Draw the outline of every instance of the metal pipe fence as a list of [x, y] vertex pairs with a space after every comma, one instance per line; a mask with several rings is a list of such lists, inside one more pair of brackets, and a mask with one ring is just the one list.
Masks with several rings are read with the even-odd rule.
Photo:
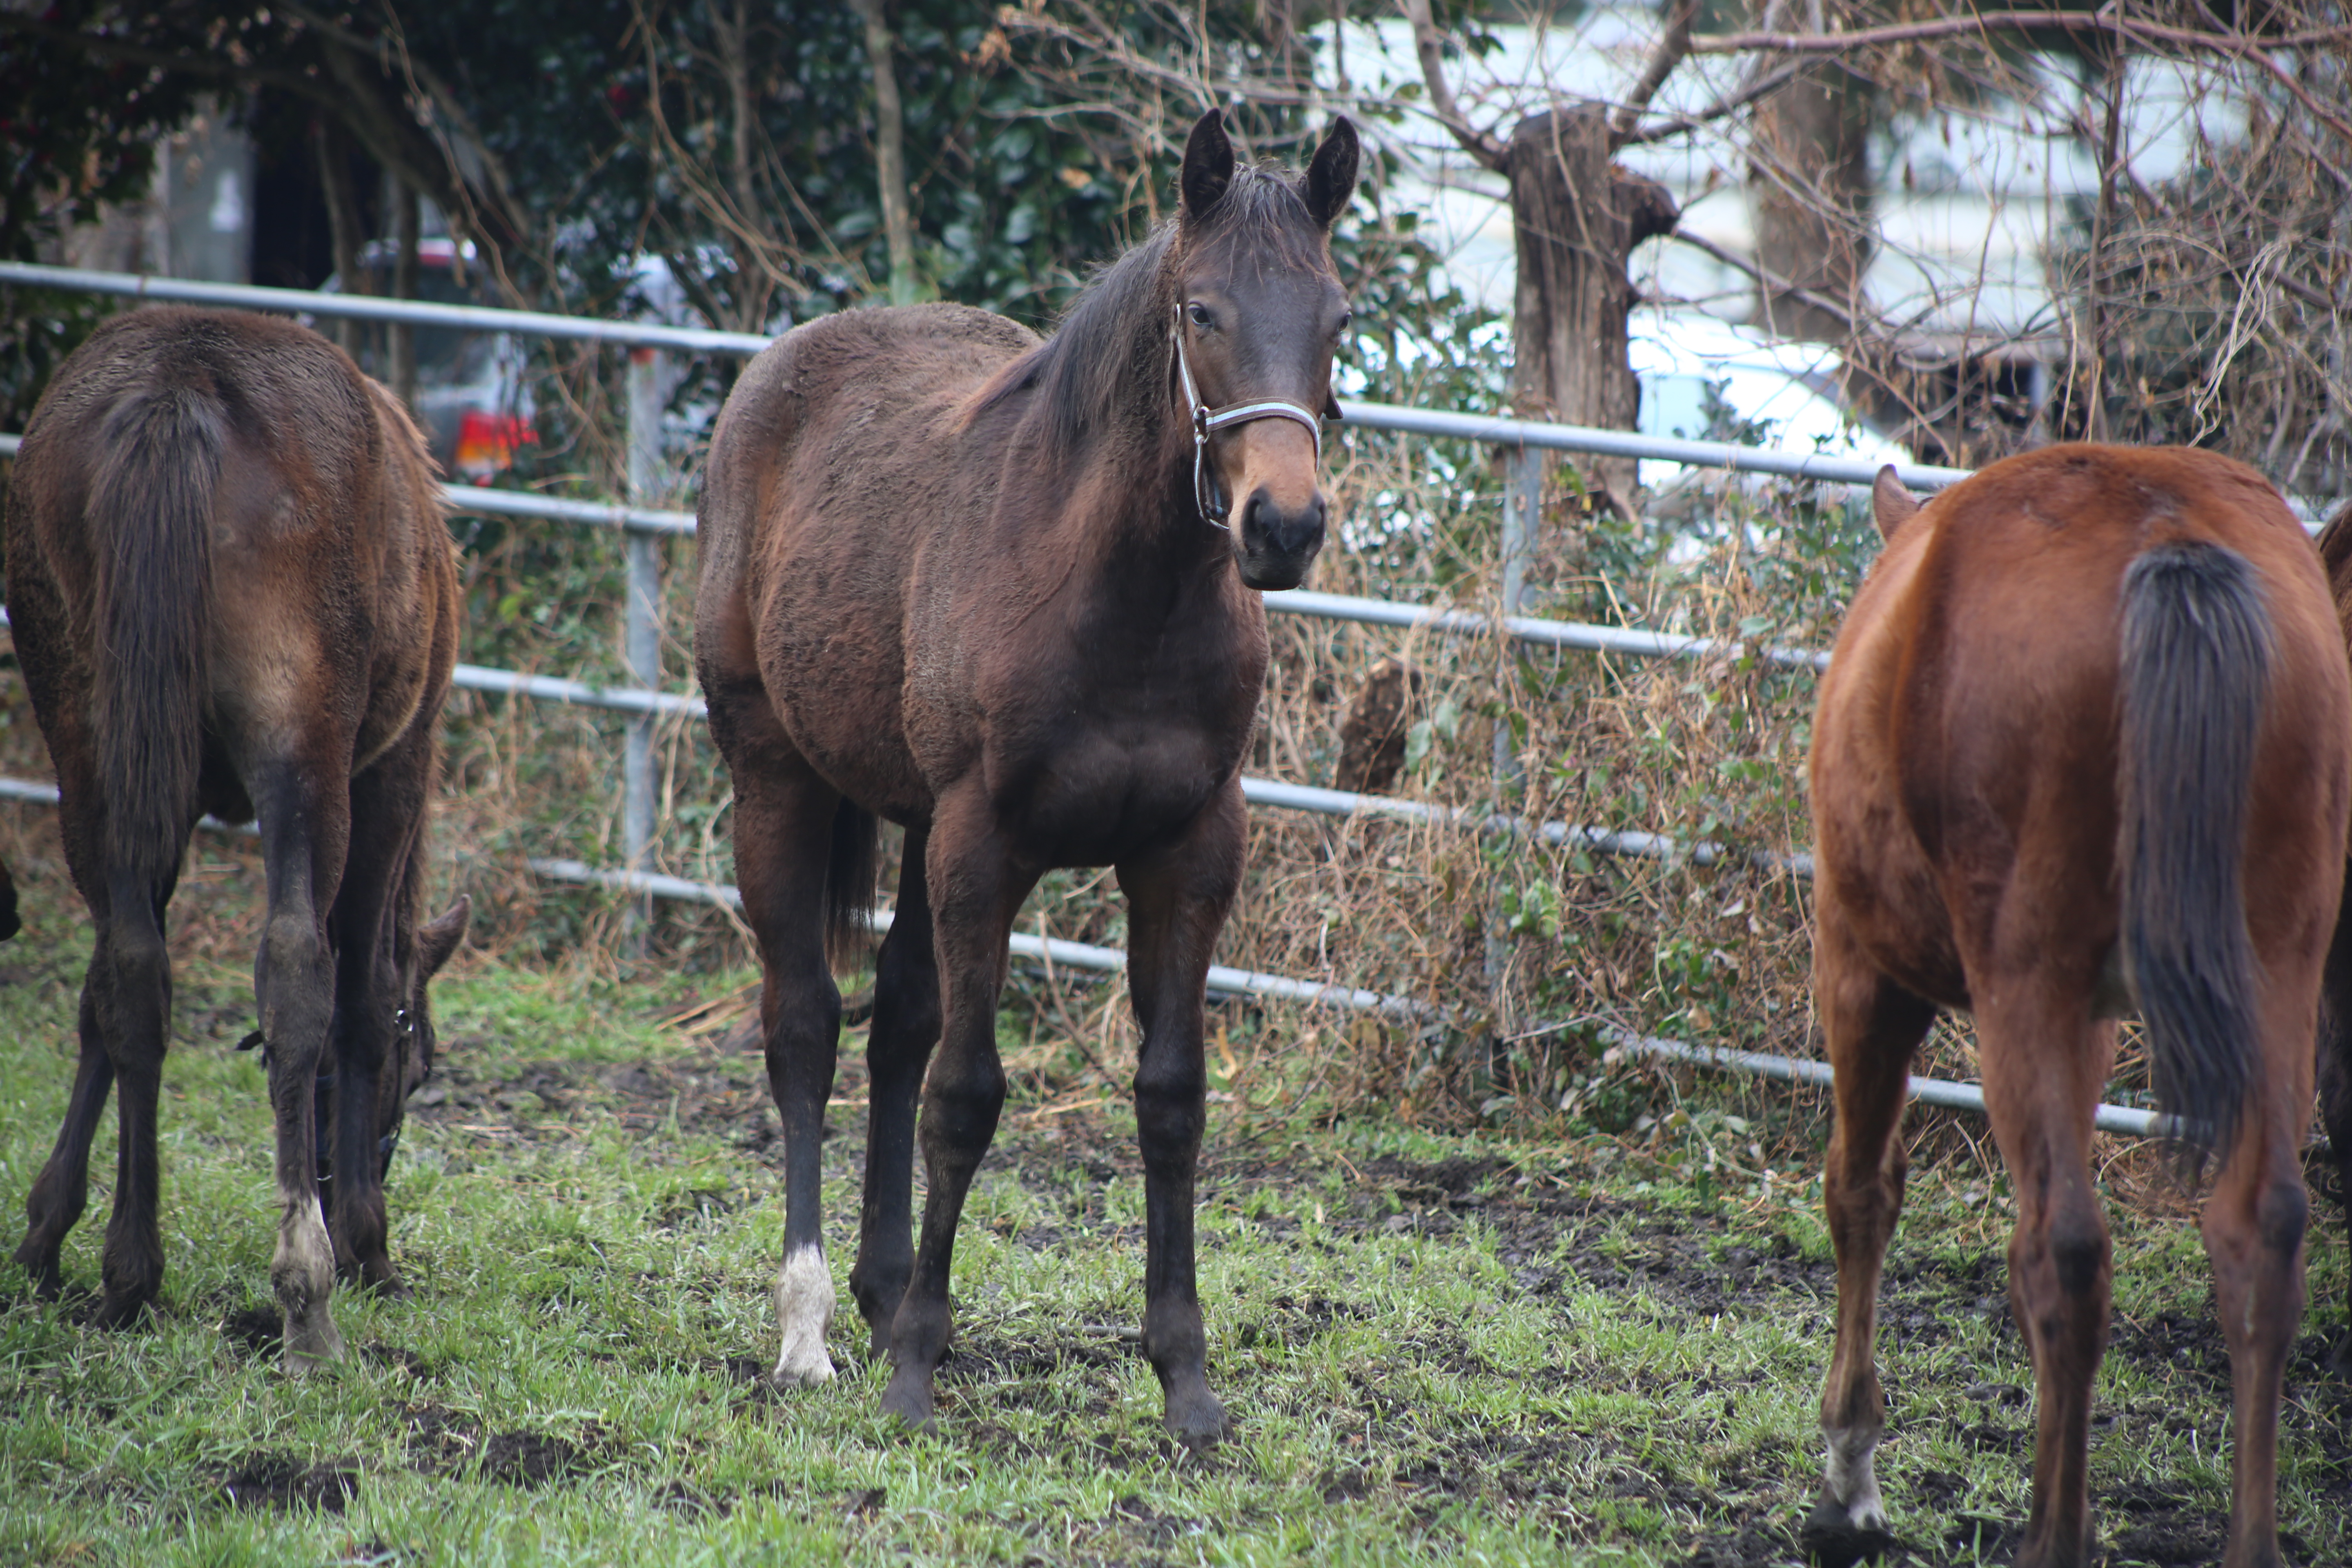
[[[443, 496], [454, 511], [535, 518], [620, 530], [629, 538], [623, 649], [635, 688], [620, 688], [460, 664], [454, 681], [467, 689], [609, 709], [632, 715], [625, 748], [624, 868], [609, 870], [559, 858], [530, 860], [535, 875], [648, 896], [738, 907], [735, 889], [648, 872], [641, 864], [652, 837], [651, 726], [660, 718], [707, 718], [699, 699], [658, 691], [658, 539], [695, 532], [693, 514], [651, 507], [658, 474], [661, 352], [756, 353], [772, 341], [765, 336], [482, 307], [446, 305], [0, 262], [0, 282], [132, 298], [610, 342], [628, 347], [628, 504], [617, 505], [446, 485]], [[1501, 632], [1517, 643], [1645, 658], [1753, 658], [1782, 668], [1822, 669], [1827, 652], [1520, 616], [1517, 613], [1540, 484], [1539, 451], [1654, 459], [1828, 484], [1868, 487], [1877, 465], [1849, 459], [1349, 400], [1341, 403], [1342, 422], [1363, 428], [1479, 442], [1512, 450]], [[1637, 831], [1528, 822], [1505, 810], [1515, 763], [1497, 735], [1496, 808], [1488, 813], [1244, 777], [1244, 795], [1255, 804], [1343, 816], [1398, 819], [1536, 838], [1555, 846], [1811, 875], [1810, 855], [1779, 856]], [[1266, 596], [1268, 611], [1466, 637], [1494, 636], [1496, 619], [1476, 612], [1302, 591]], [[1211, 991], [1381, 1014], [1413, 1023], [1444, 1023], [1440, 1009], [1415, 999], [1218, 966], [1208, 975]], [[1653, 1037], [1602, 1025], [1598, 1034], [1611, 1047], [1637, 1055], [1822, 1085], [1831, 1079], [1825, 1064]], [[1093, 973], [1117, 973], [1127, 961], [1118, 950], [1016, 933], [1011, 950], [1021, 959]], [[1912, 1078], [1911, 1093], [1925, 1102], [1983, 1111], [1977, 1087]], [[2113, 1132], [2162, 1133], [2162, 1118], [2132, 1108], [2100, 1105], [2095, 1124]], [[1969, 470], [1904, 464], [1896, 474], [1914, 490], [1936, 490], [1967, 477]], [[0, 777], [0, 798], [55, 803], [54, 786]], [[0, 457], [15, 456], [20, 437], [0, 434]], [[873, 928], [886, 931], [890, 914], [877, 910]]]

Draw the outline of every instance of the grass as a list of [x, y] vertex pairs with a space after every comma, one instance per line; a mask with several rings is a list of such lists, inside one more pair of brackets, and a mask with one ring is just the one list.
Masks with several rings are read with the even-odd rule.
[[[757, 1060], [662, 1021], [745, 984], [742, 972], [628, 979], [465, 958], [436, 990], [445, 1068], [411, 1117], [390, 1183], [395, 1254], [417, 1292], [404, 1303], [337, 1296], [351, 1362], [300, 1383], [278, 1372], [266, 1279], [271, 1220], [260, 1064], [228, 1048], [248, 1025], [249, 866], [215, 846], [193, 877], [215, 910], [180, 931], [179, 1040], [164, 1080], [167, 1286], [152, 1322], [118, 1334], [80, 1326], [76, 1303], [36, 1304], [12, 1264], [0, 1272], [0, 1562], [165, 1563], [1530, 1562], [1763, 1564], [1789, 1562], [1817, 1471], [1814, 1406], [1826, 1362], [1832, 1291], [1815, 1186], [1800, 1168], [1737, 1190], [1678, 1181], [1696, 1163], [1660, 1141], [1723, 1126], [1700, 1084], [1648, 1142], [1429, 1133], [1391, 1121], [1310, 1117], [1279, 1069], [1288, 1019], [1267, 1017], [1215, 1108], [1202, 1194], [1202, 1281], [1214, 1384], [1238, 1420], [1234, 1440], [1198, 1458], [1160, 1437], [1157, 1383], [1136, 1352], [1143, 1212], [1130, 1119], [1101, 1080], [1024, 1079], [969, 1206], [957, 1258], [958, 1349], [941, 1374], [941, 1431], [912, 1438], [875, 1415], [882, 1382], [844, 1291], [831, 1386], [778, 1396], [755, 1380], [774, 1349], [767, 1287], [781, 1252], [779, 1147]], [[2001, 1298], [2000, 1184], [1963, 1157], [1923, 1168], [1892, 1263], [1881, 1349], [1895, 1414], [1881, 1475], [1915, 1561], [1967, 1563], [2024, 1516], [2032, 1378]], [[2227, 1505], [2226, 1378], [2194, 1234], [2178, 1217], [2117, 1205], [2118, 1329], [2100, 1386], [2094, 1483], [2116, 1563], [2200, 1561]], [[59, 876], [24, 877], [28, 931], [0, 958], [0, 1213], [16, 1214], [61, 1113], [86, 931]], [[2333, 1220], [2315, 1259], [2311, 1330], [2294, 1368], [2282, 1515], [2307, 1563], [2352, 1559], [2343, 1507], [2352, 1410], [2318, 1353], [2342, 1310], [2344, 1255]], [[828, 1237], [837, 1283], [851, 1259], [864, 1080], [850, 1040], [827, 1146]], [[95, 1284], [111, 1132], [100, 1140], [92, 1206], [66, 1253], [69, 1281]], [[1055, 1025], [1007, 1016], [1010, 1051]]]

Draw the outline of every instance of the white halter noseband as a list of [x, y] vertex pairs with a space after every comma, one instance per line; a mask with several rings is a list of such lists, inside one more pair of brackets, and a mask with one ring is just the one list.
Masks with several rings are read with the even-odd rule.
[[1314, 441], [1317, 462], [1320, 459], [1322, 431], [1318, 416], [1301, 405], [1283, 400], [1261, 400], [1212, 409], [1202, 401], [1190, 369], [1183, 331], [1182, 302], [1177, 302], [1171, 333], [1178, 370], [1194, 443], [1193, 486], [1196, 504], [1204, 521], [1229, 531], [1223, 520], [1230, 509], [1218, 507], [1204, 458], [1210, 437], [1220, 429], [1268, 417], [1287, 417], [1306, 426]]

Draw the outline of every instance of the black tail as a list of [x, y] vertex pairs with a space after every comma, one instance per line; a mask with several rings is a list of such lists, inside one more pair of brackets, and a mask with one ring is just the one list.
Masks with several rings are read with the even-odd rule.
[[2183, 542], [2157, 546], [2136, 560], [2126, 574], [2122, 623], [2120, 836], [2124, 956], [2147, 1030], [2154, 1088], [2196, 1164], [2207, 1152], [2228, 1153], [2256, 1070], [2256, 967], [2244, 913], [2242, 867], [2256, 738], [2263, 712], [2272, 644], [2269, 616], [2254, 571], [2242, 556], [2218, 545]]
[[850, 967], [862, 960], [871, 930], [869, 921], [877, 886], [879, 824], [877, 817], [844, 797], [838, 804], [834, 822], [825, 888], [824, 927], [827, 957], [836, 969]]
[[209, 397], [184, 388], [131, 397], [111, 412], [102, 439], [110, 458], [93, 483], [87, 511], [95, 574], [93, 700], [100, 784], [105, 803], [110, 879], [120, 897], [145, 898], [176, 868], [193, 817], [200, 761], [210, 530], [225, 437], [220, 409]]

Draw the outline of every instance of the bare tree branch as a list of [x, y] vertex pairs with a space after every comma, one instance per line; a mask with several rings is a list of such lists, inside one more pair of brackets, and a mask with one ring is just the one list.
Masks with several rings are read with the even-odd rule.
[[[1637, 121], [1665, 79], [1687, 55], [1699, 0], [1679, 0], [1642, 71], [1622, 103], [1618, 107], [1612, 127], [1610, 143], [1612, 152], [1622, 147], [1633, 132]], [[1427, 0], [1413, 0], [1425, 9]]]
[[2187, 47], [2240, 55], [2250, 48], [2294, 48], [2352, 41], [2352, 26], [2315, 28], [2280, 37], [2258, 38], [2185, 28], [2125, 17], [2106, 10], [2095, 12], [1990, 12], [1838, 33], [1757, 32], [1693, 36], [1688, 52], [1703, 55], [1773, 52], [1830, 54], [1855, 48], [1997, 32], [2036, 31], [2101, 32], [2176, 44]]
[[1686, 244], [1747, 276], [1774, 293], [1781, 294], [1843, 320], [1849, 331], [1858, 332], [1876, 325], [1875, 321], [1856, 315], [1847, 304], [1799, 286], [1789, 279], [1772, 274], [1751, 260], [1728, 250], [1687, 229], [1676, 227], [1666, 237]]
[[2325, 106], [2273, 57], [2276, 50], [2352, 44], [2352, 26], [2313, 28], [2272, 37], [2204, 31], [2126, 17], [2116, 9], [2095, 12], [1992, 12], [1838, 33], [1801, 34], [1769, 32], [1694, 36], [1688, 47], [1695, 54], [1780, 53], [1832, 54], [1881, 46], [2004, 32], [2058, 31], [2111, 35], [2127, 43], [2158, 44], [2232, 57], [2262, 68], [2336, 134], [2352, 143], [2352, 121]]
[[1507, 165], [1507, 148], [1490, 133], [1476, 130], [1463, 117], [1445, 77], [1442, 57], [1442, 36], [1434, 22], [1429, 0], [1402, 0], [1402, 7], [1414, 34], [1415, 46], [1433, 114], [1454, 139], [1483, 167], [1503, 173]]
[[1627, 132], [1620, 140], [1620, 146], [1650, 143], [1686, 132], [1706, 123], [1729, 115], [1788, 84], [1807, 67], [1801, 59], [1778, 68], [1746, 86], [1717, 100], [1705, 109]]

